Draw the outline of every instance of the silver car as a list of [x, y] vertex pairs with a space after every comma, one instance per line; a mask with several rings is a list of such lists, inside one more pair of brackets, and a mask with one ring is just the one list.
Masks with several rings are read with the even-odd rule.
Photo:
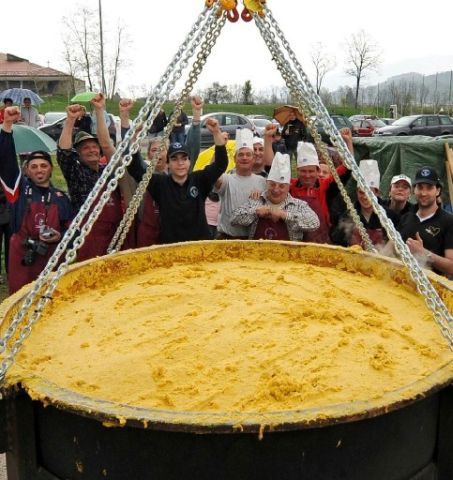
[[200, 120], [201, 132], [201, 148], [208, 148], [214, 144], [213, 136], [205, 126], [208, 118], [216, 118], [219, 122], [222, 131], [228, 132], [230, 139], [235, 139], [237, 129], [247, 128], [253, 131], [256, 136], [260, 136], [255, 126], [247, 116], [241, 114], [229, 112], [214, 112], [203, 115]]
[[374, 136], [389, 136], [422, 135], [435, 137], [436, 136], [453, 134], [453, 119], [447, 115], [433, 115], [421, 114], [419, 115], [414, 115], [406, 116], [394, 121], [392, 124], [375, 130]]

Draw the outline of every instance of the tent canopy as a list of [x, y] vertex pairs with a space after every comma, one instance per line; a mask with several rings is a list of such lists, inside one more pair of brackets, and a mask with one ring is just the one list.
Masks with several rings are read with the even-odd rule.
[[443, 187], [443, 199], [445, 203], [449, 203], [447, 177], [445, 165], [446, 156], [445, 151], [445, 142], [453, 148], [453, 136], [436, 137], [418, 136], [402, 136], [385, 138], [376, 137], [366, 138], [353, 138], [354, 152], [357, 162], [362, 159], [374, 159], [378, 161], [381, 178], [381, 193], [387, 198], [390, 187], [391, 178], [395, 175], [403, 173], [413, 179], [417, 170], [424, 166], [430, 166], [436, 169], [442, 181]]

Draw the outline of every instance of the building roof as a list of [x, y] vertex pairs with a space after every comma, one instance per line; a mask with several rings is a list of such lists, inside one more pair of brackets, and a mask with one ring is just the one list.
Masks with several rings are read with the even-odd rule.
[[32, 63], [27, 60], [8, 53], [0, 53], [0, 77], [5, 79], [9, 78], [32, 77], [36, 79], [42, 77], [42, 78], [55, 77], [67, 77], [69, 74], [47, 67], [43, 67], [39, 65]]

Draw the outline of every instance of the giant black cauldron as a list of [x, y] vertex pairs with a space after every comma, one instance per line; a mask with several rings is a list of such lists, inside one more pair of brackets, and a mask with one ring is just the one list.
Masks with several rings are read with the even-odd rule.
[[[234, 415], [222, 414], [206, 423], [202, 415], [145, 409], [84, 397], [41, 379], [38, 387], [34, 386], [34, 399], [39, 389], [39, 399], [31, 400], [27, 384], [6, 384], [3, 389], [4, 397], [0, 404], [0, 447], [7, 453], [8, 480], [119, 479], [271, 479], [453, 480], [453, 414], [452, 361], [429, 374], [412, 389], [413, 395], [409, 398], [390, 392], [378, 402], [355, 402], [354, 406], [335, 405], [327, 418], [320, 412], [304, 410], [272, 413], [261, 419], [256, 416], [239, 424]], [[106, 261], [120, 262], [132, 254], [137, 263], [152, 263], [153, 257], [162, 253], [182, 258], [186, 248], [195, 249], [200, 259], [209, 259], [217, 255], [246, 257], [251, 249], [260, 249], [265, 257], [270, 252], [289, 261], [326, 262], [335, 268], [372, 272], [377, 261], [386, 263], [386, 275], [410, 282], [399, 262], [381, 259], [371, 255], [337, 248], [287, 243], [249, 242], [201, 242], [122, 253]], [[451, 311], [453, 303], [452, 284], [433, 275], [432, 280]], [[9, 319], [23, 296], [23, 290], [9, 299], [3, 306], [4, 322]], [[77, 266], [70, 271], [65, 282], [77, 277], [79, 270], [95, 266], [104, 260], [96, 260]]]

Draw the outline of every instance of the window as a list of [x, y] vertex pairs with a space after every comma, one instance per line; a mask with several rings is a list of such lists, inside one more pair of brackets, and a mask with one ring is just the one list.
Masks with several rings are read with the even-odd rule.
[[426, 117], [419, 117], [414, 121], [412, 125], [415, 127], [419, 127], [424, 126], [426, 125], [425, 118]]
[[443, 125], [452, 125], [453, 123], [452, 119], [450, 117], [446, 116], [441, 116], [439, 117], [440, 121], [440, 124]]
[[438, 126], [439, 124], [439, 120], [437, 116], [428, 116], [427, 119], [427, 126]]

